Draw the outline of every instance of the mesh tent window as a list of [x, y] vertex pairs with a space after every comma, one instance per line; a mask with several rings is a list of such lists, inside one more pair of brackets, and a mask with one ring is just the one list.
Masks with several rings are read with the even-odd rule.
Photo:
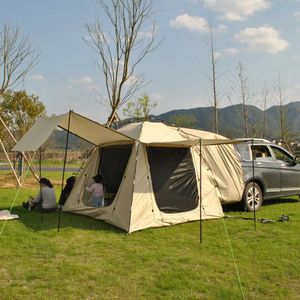
[[153, 188], [157, 205], [162, 212], [169, 213], [174, 213], [190, 211], [197, 208], [199, 200], [196, 175], [192, 158], [190, 148], [166, 147], [147, 147], [147, 152]]
[[127, 145], [117, 145], [113, 146], [101, 147], [99, 150], [100, 159], [98, 171], [99, 174], [102, 174], [103, 178], [106, 195], [107, 204], [110, 205], [112, 201], [113, 201], [123, 179], [125, 171], [132, 149], [132, 144]]

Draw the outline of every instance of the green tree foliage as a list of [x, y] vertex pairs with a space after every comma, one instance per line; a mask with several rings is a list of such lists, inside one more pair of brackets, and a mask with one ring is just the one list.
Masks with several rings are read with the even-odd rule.
[[[27, 95], [26, 91], [19, 91], [15, 92], [9, 91], [2, 95], [0, 103], [0, 115], [8, 128], [9, 128], [14, 135], [18, 141], [24, 134], [34, 123], [38, 117], [45, 115], [46, 112], [44, 104], [40, 101], [38, 96], [32, 95]], [[5, 133], [4, 128], [2, 124], [0, 124], [0, 137]]]
[[192, 115], [188, 115], [181, 114], [177, 115], [174, 115], [169, 118], [169, 121], [175, 125], [179, 127], [195, 128], [195, 127], [197, 124], [197, 117]]
[[157, 102], [150, 103], [152, 102], [147, 94], [143, 94], [142, 96], [138, 98], [136, 102], [131, 102], [127, 103], [127, 107], [123, 109], [123, 113], [126, 117], [139, 119], [142, 118], [146, 121], [149, 117], [150, 111], [157, 106]]

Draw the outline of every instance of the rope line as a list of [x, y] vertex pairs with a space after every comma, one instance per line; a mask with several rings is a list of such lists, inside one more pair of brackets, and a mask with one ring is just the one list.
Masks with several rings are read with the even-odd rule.
[[243, 290], [242, 284], [241, 283], [241, 279], [239, 273], [238, 268], [234, 254], [230, 239], [229, 238], [229, 237], [226, 225], [223, 217], [222, 220], [224, 227], [225, 231], [229, 246], [233, 262], [234, 262], [235, 270], [237, 275], [240, 291], [241, 291], [242, 299], [245, 300], [245, 296]]

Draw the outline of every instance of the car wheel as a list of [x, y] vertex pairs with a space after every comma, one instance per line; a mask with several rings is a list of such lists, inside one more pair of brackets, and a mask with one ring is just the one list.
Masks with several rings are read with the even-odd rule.
[[253, 182], [250, 182], [246, 185], [243, 196], [244, 207], [246, 211], [253, 212], [255, 208], [255, 211], [257, 211], [262, 203], [262, 192], [260, 187], [257, 183]]

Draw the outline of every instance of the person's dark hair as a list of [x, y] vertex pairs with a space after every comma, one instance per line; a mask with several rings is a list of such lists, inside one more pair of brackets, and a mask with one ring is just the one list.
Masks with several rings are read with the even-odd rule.
[[43, 184], [49, 187], [49, 188], [53, 188], [53, 186], [49, 179], [45, 178], [41, 178], [39, 181], [40, 184]]
[[70, 185], [74, 185], [75, 181], [76, 181], [76, 177], [74, 176], [70, 176], [72, 177], [68, 177], [66, 181], [67, 184]]
[[98, 174], [93, 177], [93, 178], [96, 184], [97, 183], [102, 183], [103, 179], [102, 175]]

